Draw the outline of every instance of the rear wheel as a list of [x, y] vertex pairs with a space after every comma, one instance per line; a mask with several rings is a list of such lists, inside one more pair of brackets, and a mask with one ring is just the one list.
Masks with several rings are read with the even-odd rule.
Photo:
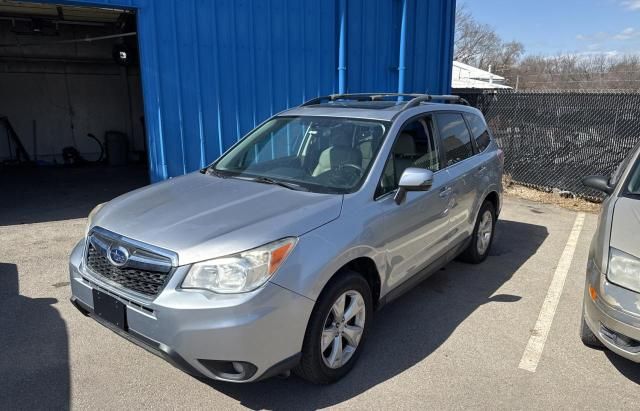
[[489, 253], [493, 240], [495, 229], [496, 216], [493, 204], [489, 201], [485, 201], [480, 209], [469, 245], [462, 253], [459, 257], [462, 261], [475, 264], [479, 263], [485, 260]]
[[352, 271], [347, 271], [339, 274], [335, 281], [330, 282], [320, 296], [312, 313], [303, 344], [301, 361], [294, 371], [299, 376], [311, 382], [318, 384], [326, 384], [337, 381], [349, 372], [359, 357], [372, 317], [372, 300], [370, 288], [366, 280], [360, 275]]

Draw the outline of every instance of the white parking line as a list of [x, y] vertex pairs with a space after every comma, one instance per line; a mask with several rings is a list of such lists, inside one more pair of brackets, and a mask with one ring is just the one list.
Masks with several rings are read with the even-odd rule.
[[580, 233], [582, 229], [585, 217], [585, 213], [578, 213], [565, 247], [557, 266], [546, 296], [539, 314], [538, 319], [534, 328], [531, 332], [531, 335], [520, 362], [519, 368], [531, 372], [535, 372], [542, 354], [555, 314], [567, 275], [570, 268]]

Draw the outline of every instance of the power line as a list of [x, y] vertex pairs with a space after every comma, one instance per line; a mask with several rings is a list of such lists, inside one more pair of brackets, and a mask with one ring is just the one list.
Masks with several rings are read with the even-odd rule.
[[582, 75], [605, 74], [629, 74], [633, 73], [636, 74], [640, 74], [640, 69], [633, 71], [617, 71], [613, 70], [609, 71], [604, 71], [594, 72], [596, 71], [579, 72], [543, 73], [536, 73], [518, 72], [518, 75], [528, 77], [552, 76], [575, 75]]
[[601, 79], [599, 80], [555, 80], [543, 81], [525, 82], [528, 84], [545, 84], [554, 83], [558, 84], [565, 83], [590, 83], [613, 82], [640, 82], [640, 79]]

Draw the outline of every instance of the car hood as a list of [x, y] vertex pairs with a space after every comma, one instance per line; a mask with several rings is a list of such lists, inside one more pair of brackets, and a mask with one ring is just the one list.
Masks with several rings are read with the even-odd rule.
[[640, 242], [637, 235], [640, 231], [640, 200], [621, 197], [616, 202], [614, 210], [610, 244], [611, 246], [634, 256], [640, 259]]
[[249, 249], [289, 236], [299, 236], [335, 219], [340, 215], [343, 195], [314, 193], [292, 190], [278, 186], [231, 178], [221, 178], [196, 172], [145, 187], [123, 195], [107, 203], [93, 218], [92, 226], [99, 226], [123, 236], [176, 252], [180, 266]]

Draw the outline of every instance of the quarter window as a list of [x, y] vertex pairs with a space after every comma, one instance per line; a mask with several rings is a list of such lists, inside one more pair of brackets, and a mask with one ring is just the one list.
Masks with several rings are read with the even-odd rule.
[[473, 152], [471, 140], [469, 132], [465, 122], [461, 114], [457, 113], [442, 113], [436, 115], [438, 128], [446, 157], [446, 166], [450, 166], [472, 156]]
[[467, 120], [470, 127], [472, 136], [475, 140], [479, 152], [483, 152], [489, 145], [491, 141], [489, 133], [485, 122], [482, 118], [477, 115], [473, 114], [466, 114], [464, 115]]

